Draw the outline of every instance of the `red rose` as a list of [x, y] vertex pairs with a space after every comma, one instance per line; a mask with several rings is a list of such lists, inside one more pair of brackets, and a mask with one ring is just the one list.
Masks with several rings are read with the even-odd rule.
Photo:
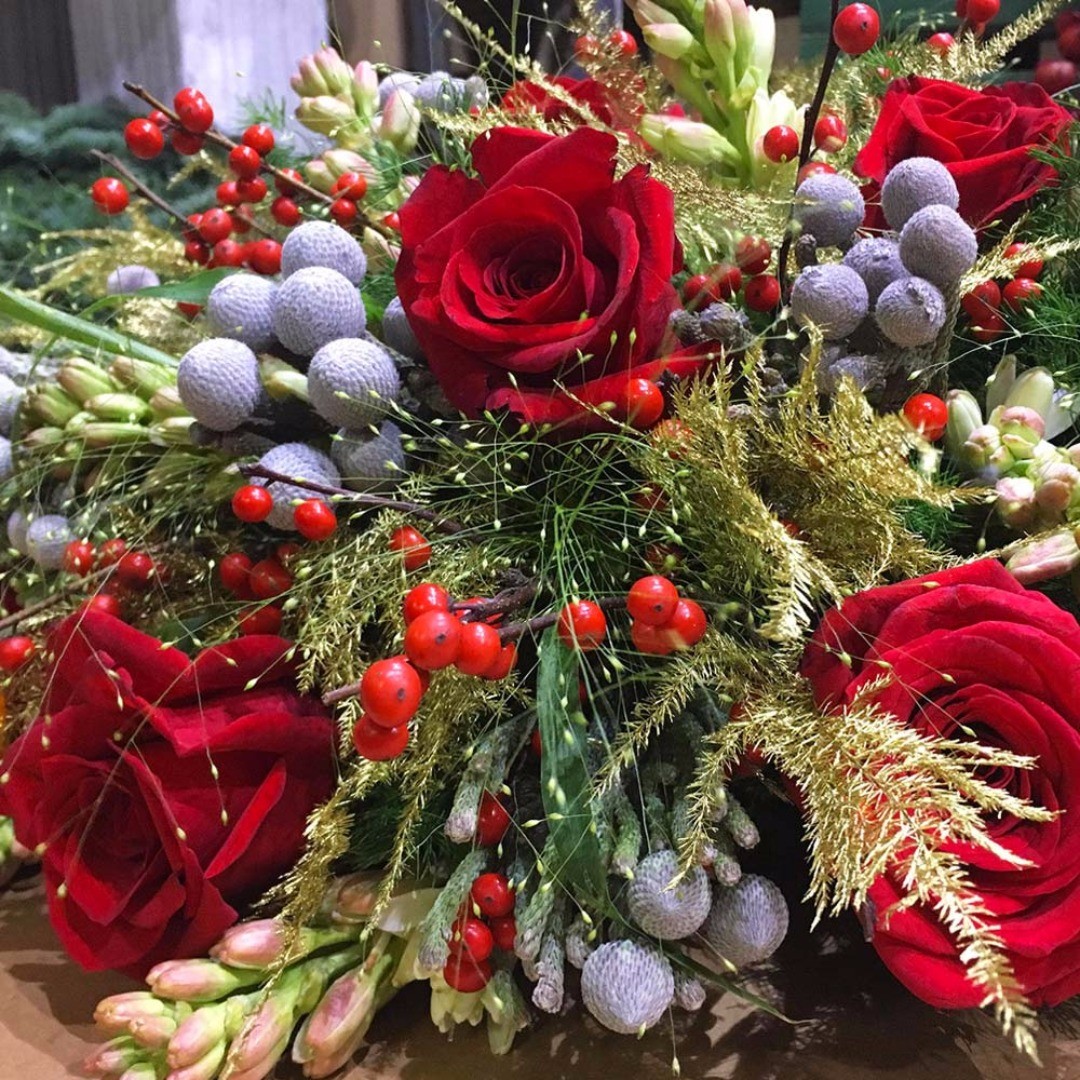
[[[820, 706], [836, 708], [851, 702], [859, 690], [889, 671], [891, 677], [874, 699], [879, 706], [918, 731], [956, 739], [973, 733], [981, 743], [1037, 758], [1031, 770], [999, 770], [995, 783], [1061, 816], [1046, 824], [998, 816], [985, 819], [986, 832], [1002, 847], [1033, 864], [1021, 869], [983, 850], [964, 851], [971, 885], [993, 917], [1022, 989], [1035, 1004], [1057, 1004], [1080, 990], [1080, 624], [1044, 595], [1024, 588], [996, 561], [984, 561], [852, 596], [826, 617], [807, 648], [802, 667]], [[873, 943], [888, 968], [914, 993], [936, 1007], [959, 1008], [979, 1005], [984, 992], [967, 977], [954, 940], [929, 908], [917, 907], [883, 915], [905, 895], [898, 882], [886, 874], [869, 891], [877, 921]]]
[[87, 969], [119, 969], [138, 977], [160, 960], [201, 954], [237, 919], [237, 905], [260, 894], [298, 858], [307, 815], [331, 793], [334, 775], [334, 731], [327, 713], [317, 700], [298, 694], [284, 656], [290, 643], [274, 636], [249, 636], [203, 652], [194, 660], [106, 614], [90, 612], [64, 621], [51, 635], [50, 648], [57, 658], [42, 713], [7, 752], [1, 766], [6, 782], [0, 790], [0, 811], [13, 817], [17, 839], [32, 850], [40, 844], [52, 923], [69, 954]]
[[508, 126], [492, 130], [474, 143], [471, 156], [478, 178], [442, 167], [430, 169], [400, 211], [402, 248], [395, 275], [399, 297], [431, 368], [450, 401], [468, 415], [505, 406], [534, 423], [557, 422], [582, 412], [556, 382], [595, 405], [612, 399], [632, 376], [654, 379], [666, 368], [678, 375], [692, 375], [704, 362], [698, 356], [655, 360], [677, 296], [670, 280], [678, 265], [672, 193], [639, 165], [615, 180], [617, 138], [586, 127], [560, 137]]
[[[1032, 150], [1057, 144], [1073, 118], [1067, 110], [1055, 103], [1039, 85], [1013, 82], [976, 91], [951, 82], [914, 76], [894, 81], [886, 92], [877, 122], [868, 141], [854, 161], [854, 172], [880, 186], [891, 167], [908, 158], [918, 156], [931, 157], [945, 164], [960, 190], [960, 215], [975, 228], [985, 227], [1016, 205], [1027, 200], [1056, 178], [1056, 170], [1032, 155]], [[878, 207], [870, 226], [886, 227]]]
[[[505, 110], [538, 110], [546, 122], [588, 123], [589, 114], [574, 109], [572, 105], [554, 96], [542, 85], [529, 81], [520, 81], [513, 84], [504, 94], [501, 104]], [[605, 85], [592, 78], [578, 79], [566, 76], [559, 76], [551, 79], [551, 83], [565, 91], [568, 97], [587, 106], [593, 116], [610, 127], [616, 126], [611, 96]]]

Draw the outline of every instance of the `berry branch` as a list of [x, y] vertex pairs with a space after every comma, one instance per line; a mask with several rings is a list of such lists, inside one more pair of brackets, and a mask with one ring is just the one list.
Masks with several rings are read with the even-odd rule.
[[526, 606], [536, 597], [539, 588], [535, 582], [526, 583], [506, 588], [491, 598], [477, 602], [458, 601], [450, 605], [449, 610], [453, 613], [461, 613], [459, 617], [464, 622], [484, 620], [494, 615], [502, 615]]
[[[334, 197], [319, 190], [279, 168], [263, 160], [260, 168], [315, 200], [328, 205], [334, 202]], [[166, 116], [175, 126], [182, 127], [178, 114], [166, 104], [155, 97], [142, 86], [125, 80], [122, 84], [126, 90]], [[228, 150], [235, 149], [239, 144], [212, 126], [202, 134], [210, 141]], [[397, 235], [381, 222], [375, 220], [361, 210], [361, 217], [364, 224], [386, 238], [395, 239]]]
[[111, 574], [114, 568], [109, 566], [82, 577], [76, 578], [66, 585], [61, 586], [44, 598], [0, 619], [0, 632], [9, 629], [47, 610], [68, 598], [71, 594], [84, 588], [89, 584], [105, 579]]
[[[796, 182], [796, 192], [800, 182], [798, 178], [804, 166], [809, 162], [813, 149], [814, 131], [840, 50], [833, 30], [839, 13], [840, 0], [831, 0], [830, 15], [830, 35], [816, 91], [804, 120], [804, 127], [798, 162], [799, 169]], [[791, 220], [790, 215], [778, 258], [778, 276], [786, 299], [790, 288], [787, 279], [787, 265], [792, 243]]]
[[356, 492], [352, 490], [293, 477], [257, 464], [239, 466], [240, 473], [247, 478], [258, 478], [291, 485], [346, 501], [369, 507], [397, 510], [430, 522], [439, 531], [451, 535], [464, 531], [464, 525], [440, 515], [435, 511], [418, 503], [400, 501], [378, 496]]
[[127, 183], [145, 199], [168, 216], [172, 217], [186, 229], [190, 228], [190, 224], [184, 214], [143, 183], [128, 167], [115, 156], [92, 148], [91, 154], [125, 179]]

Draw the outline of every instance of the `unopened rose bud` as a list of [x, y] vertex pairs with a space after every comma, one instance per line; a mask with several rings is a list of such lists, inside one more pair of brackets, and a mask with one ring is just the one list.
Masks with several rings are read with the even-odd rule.
[[652, 23], [642, 26], [641, 30], [646, 43], [658, 54], [676, 60], [681, 59], [691, 50], [695, 43], [694, 36], [690, 30], [677, 23]]
[[965, 390], [952, 390], [947, 396], [948, 421], [945, 437], [945, 447], [951, 457], [958, 458], [964, 444], [975, 430], [983, 424], [983, 420], [981, 410], [974, 396]]
[[732, 143], [707, 124], [661, 114], [648, 114], [642, 119], [639, 131], [643, 139], [662, 154], [673, 159], [703, 166], [719, 163], [725, 159], [738, 160], [738, 152]]
[[1013, 383], [1006, 396], [1004, 404], [1007, 409], [1016, 406], [1024, 407], [1032, 410], [1039, 415], [1041, 421], [1045, 422], [1045, 418], [1049, 413], [1053, 399], [1054, 389], [1054, 378], [1046, 368], [1038, 367], [1023, 372]]
[[1059, 461], [1041, 468], [1038, 473], [1035, 497], [1039, 507], [1048, 514], [1063, 514], [1074, 500], [1080, 490], [1080, 469], [1068, 462]]
[[996, 509], [1007, 526], [1018, 529], [1026, 528], [1035, 520], [1037, 512], [1035, 484], [1027, 477], [1005, 477], [998, 481], [995, 487], [997, 495]]
[[223, 1050], [226, 1044], [226, 1023], [227, 1007], [224, 1003], [208, 1005], [197, 1009], [181, 1022], [169, 1043], [167, 1055], [168, 1064], [174, 1070], [192, 1065], [211, 1054], [220, 1045]]
[[1022, 585], [1031, 585], [1060, 576], [1080, 566], [1080, 549], [1073, 531], [1065, 530], [1024, 546], [1008, 559], [1007, 568]]
[[396, 90], [389, 96], [380, 118], [378, 129], [378, 137], [392, 145], [404, 154], [415, 148], [419, 133], [421, 121], [421, 115], [413, 96], [405, 90]]
[[204, 959], [167, 961], [152, 968], [147, 977], [147, 981], [154, 993], [168, 999], [195, 1002], [207, 1002], [216, 1000], [238, 989], [260, 981], [262, 973], [230, 969], [212, 960]]

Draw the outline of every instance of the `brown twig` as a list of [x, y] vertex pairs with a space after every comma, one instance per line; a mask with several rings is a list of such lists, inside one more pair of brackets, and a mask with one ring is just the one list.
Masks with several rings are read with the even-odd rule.
[[149, 202], [167, 215], [178, 221], [186, 229], [191, 227], [185, 215], [144, 184], [130, 169], [114, 156], [93, 148], [90, 153], [123, 177], [128, 184]]
[[374, 508], [393, 509], [430, 522], [438, 530], [447, 534], [454, 534], [464, 531], [464, 526], [457, 522], [443, 517], [436, 512], [418, 503], [406, 502], [353, 491], [348, 489], [297, 478], [267, 468], [258, 464], [240, 465], [239, 470], [243, 476], [288, 484], [318, 493], [336, 497], [340, 500]]
[[40, 600], [0, 619], [0, 631], [10, 628], [45, 611], [66, 599], [73, 593], [98, 580], [102, 580], [110, 575], [114, 568], [110, 566], [76, 579]]
[[[813, 150], [813, 133], [840, 50], [832, 31], [833, 26], [839, 13], [840, 0], [831, 0], [831, 6], [829, 26], [829, 40], [814, 98], [804, 119], [804, 128], [799, 158], [799, 174], [809, 161]], [[791, 215], [789, 220], [778, 258], [778, 277], [786, 299], [788, 294], [787, 267], [792, 242]], [[796, 192], [799, 184], [797, 172]]]
[[[328, 205], [334, 202], [335, 198], [288, 174], [283, 170], [263, 160], [262, 169], [313, 199]], [[182, 126], [177, 113], [166, 104], [155, 97], [142, 86], [125, 80], [122, 84], [126, 90], [166, 116], [175, 125]], [[392, 239], [397, 235], [381, 222], [374, 220], [363, 208], [358, 207], [363, 223], [386, 238]], [[215, 128], [211, 128], [203, 134], [206, 139], [228, 150], [235, 148], [238, 144]]]
[[504, 615], [509, 612], [525, 606], [535, 598], [538, 590], [535, 583], [529, 582], [524, 584], [504, 589], [493, 597], [476, 602], [460, 601], [451, 604], [449, 610], [454, 613], [462, 612], [458, 617], [463, 621], [480, 621], [495, 615]]

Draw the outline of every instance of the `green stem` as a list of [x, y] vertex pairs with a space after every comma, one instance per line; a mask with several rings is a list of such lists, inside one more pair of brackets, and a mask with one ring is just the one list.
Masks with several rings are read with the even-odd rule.
[[17, 323], [24, 323], [42, 329], [68, 341], [100, 350], [109, 354], [125, 356], [172, 368], [176, 366], [177, 360], [168, 354], [126, 335], [71, 314], [63, 312], [8, 287], [0, 286], [0, 317], [6, 317]]

